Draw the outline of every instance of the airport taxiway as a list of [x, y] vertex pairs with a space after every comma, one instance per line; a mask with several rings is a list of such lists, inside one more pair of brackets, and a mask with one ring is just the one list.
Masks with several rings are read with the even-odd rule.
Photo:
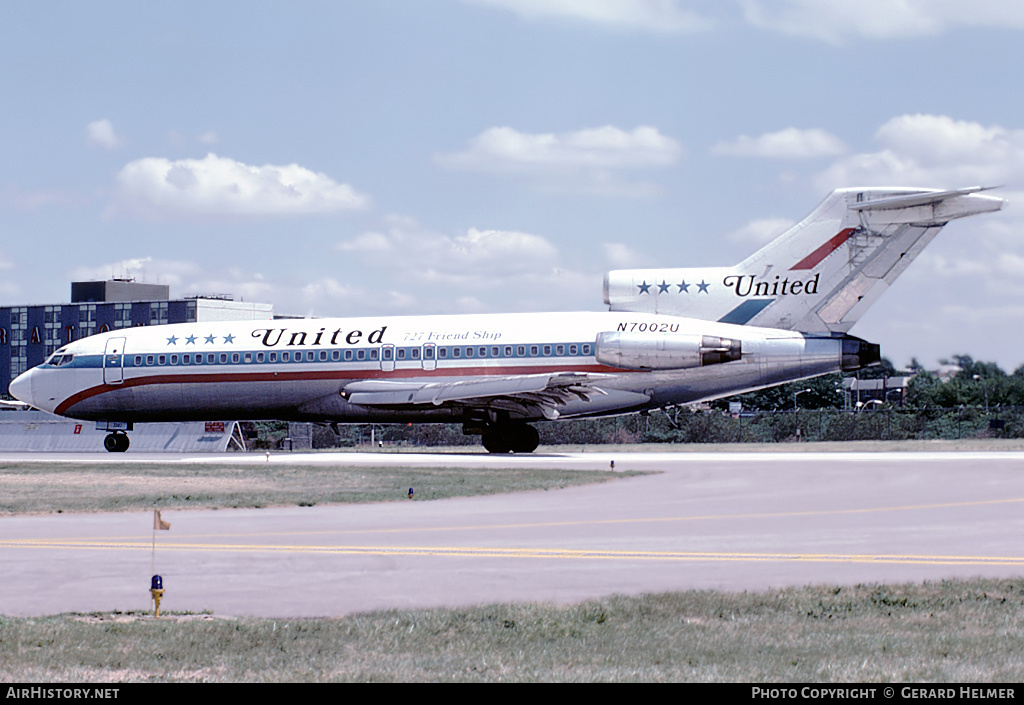
[[[15, 616], [149, 608], [149, 575], [161, 573], [166, 590], [162, 609], [265, 616], [334, 616], [375, 609], [450, 606], [512, 601], [572, 602], [605, 595], [693, 589], [755, 590], [815, 583], [844, 584], [1024, 575], [1024, 452], [696, 453], [579, 453], [496, 457], [474, 452], [439, 454], [323, 454], [272, 456], [270, 462], [376, 465], [608, 468], [658, 471], [652, 474], [568, 489], [432, 501], [217, 511], [164, 511], [171, 531], [152, 532], [152, 512], [0, 517], [0, 614]], [[268, 462], [256, 453], [200, 456], [120, 456], [130, 460]], [[4, 453], [0, 460], [30, 461], [38, 456]], [[94, 456], [95, 461], [110, 462], [117, 456]], [[39, 462], [58, 459], [46, 453]]]

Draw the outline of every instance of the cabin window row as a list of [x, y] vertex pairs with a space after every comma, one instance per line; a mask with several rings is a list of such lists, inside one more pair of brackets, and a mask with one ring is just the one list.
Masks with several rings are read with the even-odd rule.
[[148, 366], [257, 363], [344, 362], [422, 360], [476, 358], [502, 358], [591, 355], [592, 344], [559, 344], [555, 345], [480, 346], [458, 346], [399, 348], [388, 346], [382, 348], [334, 350], [212, 353], [154, 354], [133, 356], [133, 363], [135, 367]]

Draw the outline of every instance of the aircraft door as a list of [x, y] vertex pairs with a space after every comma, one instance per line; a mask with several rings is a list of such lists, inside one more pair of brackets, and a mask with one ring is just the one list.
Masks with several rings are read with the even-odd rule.
[[395, 346], [391, 344], [386, 344], [381, 346], [380, 366], [383, 371], [393, 371], [395, 368]]
[[432, 370], [436, 369], [436, 346], [432, 343], [428, 343], [422, 346], [422, 367], [426, 370]]
[[124, 345], [125, 347], [126, 337], [117, 337], [108, 339], [105, 349], [103, 360], [103, 367], [104, 383], [109, 384], [120, 384], [124, 382], [123, 369]]

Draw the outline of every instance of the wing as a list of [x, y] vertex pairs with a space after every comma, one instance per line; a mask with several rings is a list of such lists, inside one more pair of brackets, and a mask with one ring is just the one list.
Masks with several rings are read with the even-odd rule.
[[444, 381], [413, 380], [401, 381], [379, 380], [361, 380], [346, 385], [341, 395], [351, 403], [368, 406], [440, 405], [451, 403], [500, 409], [528, 415], [535, 409], [548, 420], [559, 417], [558, 407], [574, 400], [590, 401], [593, 395], [608, 395], [597, 384], [605, 375], [566, 372], [545, 374], [488, 376]]

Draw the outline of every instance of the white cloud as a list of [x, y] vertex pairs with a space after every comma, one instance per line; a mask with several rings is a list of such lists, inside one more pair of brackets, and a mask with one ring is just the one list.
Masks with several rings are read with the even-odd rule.
[[656, 185], [624, 179], [618, 172], [666, 167], [678, 161], [685, 153], [678, 141], [661, 134], [655, 127], [643, 126], [627, 131], [611, 126], [562, 133], [523, 133], [509, 127], [490, 128], [471, 140], [466, 150], [458, 153], [436, 155], [435, 161], [445, 168], [517, 176], [529, 179], [545, 191], [583, 193], [636, 198], [648, 198], [660, 195], [661, 189]]
[[368, 206], [368, 197], [355, 191], [350, 185], [337, 183], [325, 174], [317, 173], [296, 164], [252, 166], [211, 154], [202, 159], [187, 159], [172, 161], [161, 158], [146, 158], [128, 163], [118, 174], [119, 193], [117, 209], [154, 217], [236, 216], [293, 215], [359, 209]]
[[970, 4], [957, 0], [861, 0], [854, 2], [842, 0], [742, 0], [746, 19], [756, 26], [793, 35], [809, 37], [839, 45], [850, 38], [889, 39], [940, 34], [951, 27], [976, 26], [999, 28], [1024, 28], [1024, 6], [1016, 0], [977, 0]]
[[[543, 236], [516, 231], [470, 228], [461, 234], [451, 235], [435, 232], [409, 218], [390, 216], [381, 231], [365, 233], [339, 243], [335, 248], [345, 259], [334, 267], [353, 272], [335, 291], [334, 297], [318, 303], [319, 311], [327, 303], [350, 310], [415, 314], [469, 312], [577, 310], [591, 308], [600, 300], [600, 272], [563, 269], [557, 248]], [[330, 289], [325, 282], [322, 289], [330, 297]]]
[[[90, 281], [107, 280], [113, 278], [131, 278], [141, 282], [165, 284], [174, 287], [182, 286], [189, 278], [194, 277], [201, 271], [200, 265], [194, 263], [170, 260], [157, 260], [150, 256], [127, 258], [113, 262], [96, 265], [81, 265], [66, 273], [72, 281]], [[177, 291], [172, 291], [172, 295], [178, 295]]]
[[877, 152], [853, 154], [838, 161], [816, 177], [815, 182], [823, 192], [841, 186], [878, 185], [946, 187], [952, 188], [973, 185], [997, 185], [1024, 180], [1024, 130], [1014, 130], [996, 126], [984, 126], [975, 122], [959, 121], [947, 116], [916, 114], [895, 117], [880, 127], [874, 136], [883, 148]]
[[742, 135], [732, 142], [723, 142], [716, 145], [711, 150], [713, 154], [728, 156], [794, 159], [804, 159], [828, 156], [836, 156], [847, 152], [847, 147], [841, 140], [825, 130], [817, 129], [802, 130], [791, 126], [778, 132], [766, 133], [757, 137]]
[[122, 141], [120, 137], [115, 133], [112, 123], [107, 119], [102, 119], [89, 123], [86, 127], [87, 140], [92, 144], [108, 149], [114, 149], [121, 145]]
[[655, 127], [641, 126], [629, 132], [609, 126], [571, 132], [534, 134], [522, 133], [510, 127], [498, 127], [490, 128], [471, 140], [469, 148], [461, 153], [437, 156], [440, 163], [451, 168], [474, 170], [518, 171], [591, 168], [617, 169], [646, 168], [670, 165], [682, 157], [683, 149], [674, 139], [664, 136]]
[[655, 266], [656, 262], [650, 257], [638, 252], [628, 245], [624, 243], [606, 243], [602, 246], [604, 251], [605, 259], [611, 268], [629, 268], [650, 267]]
[[759, 245], [772, 241], [794, 225], [795, 221], [784, 218], [764, 218], [751, 221], [742, 227], [728, 234], [727, 239], [735, 243]]
[[219, 142], [219, 137], [216, 132], [211, 130], [201, 134], [197, 137], [197, 141], [203, 144], [214, 144]]
[[416, 279], [422, 282], [453, 284], [486, 288], [497, 286], [510, 279], [550, 272], [557, 264], [558, 250], [543, 237], [522, 232], [470, 229], [463, 235], [452, 237], [430, 231], [405, 218], [391, 218], [391, 227], [386, 233], [368, 232], [336, 245], [338, 251], [352, 254], [368, 265], [384, 267], [397, 271], [403, 280]]
[[610, 28], [668, 33], [691, 32], [709, 29], [711, 22], [697, 13], [683, 8], [679, 0], [467, 0], [476, 4], [502, 8], [529, 19], [566, 19], [590, 23]]

